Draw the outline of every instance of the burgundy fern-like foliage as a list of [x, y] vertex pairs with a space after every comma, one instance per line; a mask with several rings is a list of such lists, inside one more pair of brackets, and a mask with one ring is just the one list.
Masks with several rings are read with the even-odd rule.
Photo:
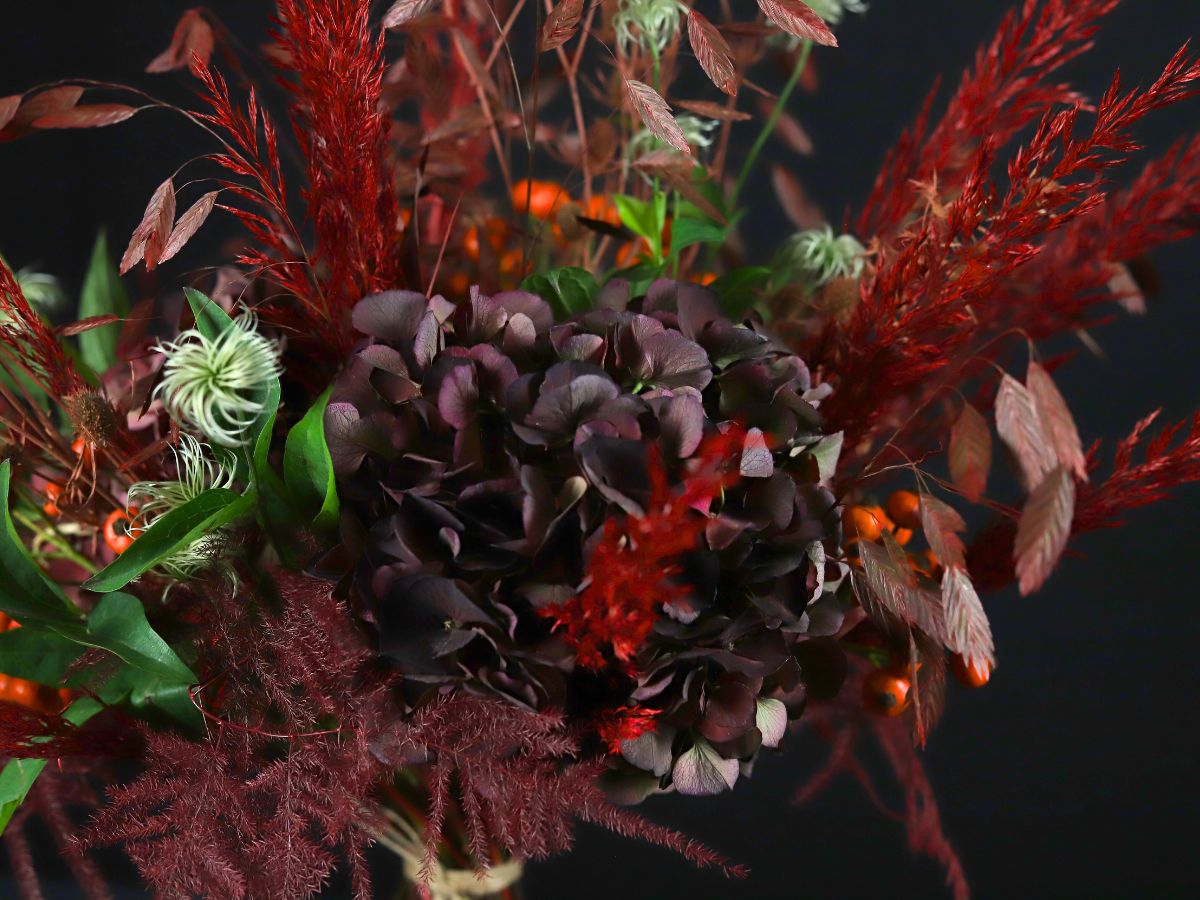
[[76, 882], [88, 900], [109, 900], [112, 895], [98, 867], [87, 855], [76, 852], [74, 838], [77, 826], [70, 812], [71, 808], [94, 809], [99, 800], [88, 781], [89, 770], [76, 762], [60, 760], [55, 764], [46, 767], [6, 827], [3, 839], [7, 849], [15, 881], [22, 900], [40, 900], [43, 896], [26, 830], [28, 824], [36, 820], [49, 832]]
[[243, 597], [225, 597], [201, 612], [216, 640], [201, 656], [208, 682], [194, 696], [209, 721], [208, 735], [200, 742], [169, 734], [147, 733], [146, 771], [130, 784], [110, 790], [109, 801], [84, 833], [81, 847], [121, 843], [150, 885], [165, 896], [200, 895], [234, 898], [303, 898], [318, 892], [341, 857], [350, 865], [356, 898], [370, 897], [370, 880], [362, 855], [376, 824], [369, 797], [386, 770], [372, 751], [372, 742], [396, 714], [387, 680], [370, 669], [370, 651], [346, 610], [331, 595], [329, 584], [277, 573], [282, 610], [258, 619]]
[[526, 711], [502, 700], [458, 694], [439, 694], [393, 731], [384, 746], [411, 759], [428, 759], [430, 770], [428, 781], [430, 792], [424, 874], [434, 865], [449, 812], [457, 801], [464, 820], [471, 851], [479, 867], [487, 867], [489, 847], [497, 846], [520, 858], [538, 859], [570, 848], [573, 840], [573, 821], [577, 819], [674, 850], [698, 865], [719, 867], [730, 875], [744, 875], [744, 870], [705, 846], [673, 830], [652, 823], [608, 801], [594, 780], [606, 767], [601, 759], [579, 759], [579, 748], [560, 715]]

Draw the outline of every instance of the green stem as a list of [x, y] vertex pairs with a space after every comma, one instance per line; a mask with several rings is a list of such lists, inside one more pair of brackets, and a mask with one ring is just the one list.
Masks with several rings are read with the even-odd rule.
[[758, 157], [775, 128], [790, 97], [794, 91], [806, 67], [812, 48], [812, 41], [804, 41], [789, 79], [780, 94], [763, 128], [758, 135], [740, 172], [732, 193], [730, 208], [736, 209], [738, 199]]
[[14, 519], [34, 533], [35, 541], [41, 538], [61, 552], [56, 555], [74, 562], [90, 574], [94, 574], [97, 570], [95, 564], [78, 552], [52, 527], [39, 526], [35, 519], [19, 509], [13, 509], [12, 514]]

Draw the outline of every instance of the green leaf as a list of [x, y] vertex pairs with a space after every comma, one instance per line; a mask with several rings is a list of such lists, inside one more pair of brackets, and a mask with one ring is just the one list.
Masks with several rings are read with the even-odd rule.
[[58, 633], [70, 640], [111, 652], [131, 667], [170, 681], [192, 684], [198, 680], [167, 643], [150, 626], [140, 600], [128, 594], [115, 592], [105, 595], [88, 617], [86, 627], [54, 628]]
[[673, 221], [671, 240], [671, 251], [674, 256], [681, 250], [697, 244], [722, 244], [727, 238], [727, 228], [709, 220], [689, 218], [681, 218]]
[[[4, 832], [17, 808], [23, 803], [34, 783], [47, 764], [47, 760], [25, 759], [12, 759], [0, 773], [0, 835]], [[74, 702], [64, 713], [63, 717], [75, 725], [81, 725], [104, 708], [92, 698], [82, 697]]]
[[331, 386], [321, 396], [300, 421], [289, 431], [285, 445], [283, 467], [287, 488], [305, 511], [311, 514], [314, 525], [321, 530], [336, 527], [339, 520], [339, 504], [333, 466], [325, 435], [324, 416], [332, 391]]
[[61, 686], [67, 676], [68, 667], [83, 652], [80, 645], [54, 632], [35, 625], [27, 625], [0, 633], [0, 672], [10, 677], [25, 679], [40, 684], [52, 686]]
[[127, 706], [140, 719], [175, 726], [194, 734], [198, 733], [203, 725], [202, 716], [188, 694], [192, 684], [170, 679], [163, 679], [129, 667], [124, 667], [110, 679], [96, 693], [105, 704]]
[[662, 263], [663, 251], [662, 239], [666, 221], [667, 197], [665, 192], [655, 191], [651, 201], [643, 201], [628, 195], [614, 195], [613, 199], [622, 223], [633, 232], [646, 240], [650, 247], [655, 261]]
[[4, 460], [0, 465], [0, 503], [3, 507], [3, 526], [0, 530], [0, 610], [24, 623], [68, 624], [81, 621], [82, 614], [72, 606], [60, 589], [48, 579], [30, 557], [15, 528], [9, 508], [11, 473], [11, 460]]
[[128, 549], [104, 569], [87, 580], [82, 586], [89, 590], [105, 593], [117, 590], [212, 530], [244, 516], [254, 507], [255, 499], [253, 491], [243, 495], [222, 488], [213, 488], [197, 496], [183, 505], [165, 514], [131, 544]]
[[214, 340], [228, 328], [233, 327], [233, 322], [231, 318], [219, 305], [204, 294], [191, 288], [184, 288], [184, 293], [192, 310], [196, 323], [196, 329], [207, 339]]
[[736, 319], [747, 313], [757, 302], [771, 275], [770, 268], [754, 266], [735, 269], [716, 279], [709, 287], [718, 294], [722, 302], [722, 307], [728, 317]]
[[564, 267], [529, 276], [522, 284], [522, 288], [538, 294], [551, 305], [559, 319], [566, 318], [590, 308], [598, 287], [595, 277], [589, 272], [579, 267]]
[[[78, 315], [80, 319], [110, 314], [126, 316], [131, 302], [122, 284], [116, 267], [109, 255], [106, 236], [102, 231], [97, 238], [81, 291]], [[79, 336], [80, 355], [91, 370], [100, 375], [117, 362], [117, 346], [121, 327], [118, 322], [83, 332]]]

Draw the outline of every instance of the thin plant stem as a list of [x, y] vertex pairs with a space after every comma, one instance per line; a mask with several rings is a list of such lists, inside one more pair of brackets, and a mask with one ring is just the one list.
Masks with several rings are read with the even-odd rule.
[[767, 120], [755, 141], [743, 165], [733, 190], [729, 208], [736, 208], [737, 201], [756, 162], [767, 141], [773, 133], [785, 107], [796, 87], [806, 67], [812, 48], [812, 41], [804, 41], [788, 81], [781, 92]]

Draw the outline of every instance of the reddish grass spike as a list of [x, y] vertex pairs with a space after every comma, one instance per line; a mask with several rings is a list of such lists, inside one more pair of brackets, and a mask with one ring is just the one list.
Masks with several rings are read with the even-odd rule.
[[[1200, 412], [1189, 419], [1170, 425], [1146, 445], [1143, 462], [1135, 462], [1134, 453], [1158, 413], [1138, 423], [1128, 437], [1118, 445], [1113, 471], [1104, 482], [1086, 486], [1079, 495], [1073, 527], [1074, 533], [1119, 526], [1124, 515], [1131, 510], [1166, 498], [1171, 490], [1185, 484], [1200, 481]], [[1089, 459], [1091, 467], [1095, 467], [1095, 453]], [[1184, 438], [1172, 447], [1181, 434]]]
[[308, 185], [305, 196], [316, 239], [314, 263], [322, 269], [324, 315], [337, 321], [363, 295], [398, 286], [400, 255], [399, 211], [388, 147], [389, 119], [381, 110], [383, 69], [383, 36], [371, 34], [369, 0], [280, 0], [279, 9], [281, 28], [278, 36], [286, 61], [280, 68], [281, 81], [293, 96], [292, 119], [306, 160]]
[[0, 261], [0, 308], [8, 321], [0, 325], [0, 342], [7, 346], [17, 360], [50, 396], [67, 397], [82, 389], [84, 384], [74, 365], [55, 336], [51, 327], [31, 307], [14, 275], [7, 265]]

